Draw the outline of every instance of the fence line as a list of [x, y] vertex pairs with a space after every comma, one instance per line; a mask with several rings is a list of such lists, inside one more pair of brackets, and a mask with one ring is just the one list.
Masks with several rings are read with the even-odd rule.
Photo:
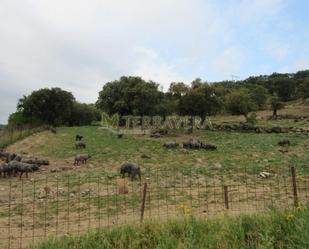
[[89, 176], [85, 175], [69, 176], [50, 176], [42, 179], [22, 178], [2, 178], [0, 182], [0, 248], [23, 248], [52, 236], [58, 237], [67, 234], [80, 234], [90, 230], [105, 227], [112, 227], [124, 224], [129, 224], [151, 219], [159, 219], [180, 218], [190, 215], [202, 217], [228, 213], [229, 214], [249, 213], [266, 210], [272, 208], [283, 210], [307, 205], [309, 201], [309, 182], [308, 167], [299, 168], [293, 167], [279, 167], [275, 170], [267, 168], [260, 172], [255, 169], [244, 168], [231, 171], [218, 170], [211, 174], [198, 173], [194, 167], [180, 171], [164, 170], [146, 170], [141, 181], [132, 181], [115, 176]]
[[12, 128], [6, 128], [2, 131], [0, 133], [0, 149], [3, 148], [4, 148], [13, 143], [26, 137], [38, 132], [40, 132], [49, 128], [50, 127], [46, 125], [42, 126], [38, 126], [24, 125], [24, 126]]

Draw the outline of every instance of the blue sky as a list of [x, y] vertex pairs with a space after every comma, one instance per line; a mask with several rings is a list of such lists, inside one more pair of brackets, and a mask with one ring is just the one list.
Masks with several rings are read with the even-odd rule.
[[0, 81], [1, 88], [0, 109], [0, 123], [5, 123], [9, 114], [15, 110], [17, 101], [21, 96], [39, 88], [57, 86], [72, 92], [79, 101], [91, 103], [96, 101], [99, 91], [105, 82], [117, 79], [123, 75], [136, 75], [156, 81], [166, 89], [171, 81], [183, 81], [187, 83], [198, 77], [210, 81], [231, 79], [231, 75], [235, 75], [242, 79], [252, 75], [269, 74], [275, 72], [292, 72], [309, 68], [309, 2], [304, 0], [165, 0], [94, 0], [90, 1], [74, 0], [40, 0], [2, 0], [0, 7]]

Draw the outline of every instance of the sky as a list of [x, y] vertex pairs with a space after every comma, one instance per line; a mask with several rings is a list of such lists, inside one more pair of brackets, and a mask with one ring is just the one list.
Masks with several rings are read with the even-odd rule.
[[15, 111], [18, 99], [38, 89], [48, 87], [60, 87], [73, 93], [79, 102], [94, 103], [97, 99], [98, 93], [106, 82], [119, 79], [123, 75], [140, 76], [147, 80], [152, 80], [162, 85], [162, 89], [167, 90], [170, 82], [181, 81], [188, 83], [198, 77], [206, 81], [231, 80], [233, 75], [243, 79], [253, 75], [270, 74], [274, 72], [294, 72], [309, 68], [309, 1], [303, 0], [123, 0], [1, 0], [0, 7], [0, 123], [6, 123], [9, 114]]

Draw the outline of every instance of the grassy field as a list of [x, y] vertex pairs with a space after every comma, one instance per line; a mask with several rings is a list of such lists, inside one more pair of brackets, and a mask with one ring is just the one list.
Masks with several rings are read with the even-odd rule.
[[282, 213], [273, 211], [260, 215], [243, 215], [235, 217], [225, 217], [214, 219], [196, 219], [188, 217], [184, 220], [172, 221], [161, 223], [147, 223], [140, 226], [126, 226], [109, 230], [101, 230], [81, 236], [66, 237], [58, 240], [48, 240], [35, 247], [31, 247], [31, 249], [103, 249], [122, 248], [139, 249], [143, 248], [152, 249], [194, 249], [255, 249], [302, 249], [309, 248], [309, 209], [305, 209], [289, 212]]
[[[7, 248], [6, 243], [23, 247], [42, 238], [67, 234], [79, 234], [90, 229], [136, 222], [140, 217], [143, 183], [148, 182], [147, 197], [145, 208], [145, 219], [166, 219], [183, 215], [187, 210], [196, 217], [219, 215], [226, 212], [222, 190], [222, 186], [228, 186], [230, 206], [228, 213], [237, 214], [245, 212], [249, 213], [266, 210], [270, 208], [291, 209], [294, 203], [291, 183], [290, 166], [296, 165], [300, 204], [304, 205], [309, 199], [309, 138], [308, 134], [293, 133], [283, 134], [263, 134], [230, 132], [196, 131], [190, 135], [177, 132], [162, 138], [152, 138], [147, 135], [126, 135], [120, 139], [115, 135], [97, 126], [86, 127], [59, 127], [56, 134], [46, 131], [34, 134], [9, 146], [6, 150], [16, 152], [25, 157], [35, 157], [49, 159], [52, 164], [43, 167], [37, 172], [31, 173], [29, 178], [2, 178], [0, 182], [0, 201], [3, 207], [0, 212], [0, 242]], [[126, 161], [134, 162], [140, 166], [142, 171], [142, 181], [124, 181], [129, 191], [126, 195], [119, 194], [119, 166]], [[172, 139], [180, 142], [188, 140], [190, 136], [218, 146], [218, 151], [174, 149], [164, 149], [161, 144]], [[92, 157], [87, 164], [74, 167], [73, 163], [76, 153], [89, 153]], [[83, 135], [87, 148], [77, 151], [74, 146], [76, 134]], [[283, 148], [276, 145], [280, 139], [290, 139], [291, 146]], [[263, 171], [271, 172], [271, 178], [263, 179], [258, 174]]]
[[[89, 163], [94, 167], [91, 171], [86, 167], [80, 167], [78, 171], [90, 173], [99, 171], [105, 174], [117, 174], [121, 162], [130, 161], [137, 163], [144, 169], [185, 170], [189, 168], [197, 172], [204, 171], [211, 174], [212, 168], [220, 164], [223, 171], [224, 170], [243, 168], [258, 170], [266, 166], [275, 167], [282, 167], [294, 164], [298, 166], [300, 170], [306, 170], [309, 159], [308, 149], [309, 139], [308, 134], [265, 134], [200, 131], [192, 135], [186, 135], [176, 134], [168, 137], [157, 139], [153, 139], [146, 136], [134, 136], [126, 135], [123, 139], [119, 139], [114, 135], [98, 127], [92, 126], [87, 127], [64, 127], [58, 129], [58, 133], [54, 135], [47, 131], [28, 138], [9, 147], [8, 150], [15, 151], [22, 154], [48, 158], [53, 162], [64, 164], [73, 165], [74, 157], [77, 153], [89, 153], [92, 157]], [[204, 141], [218, 145], [218, 151], [193, 150], [189, 151], [180, 148], [171, 150], [164, 149], [162, 145], [165, 141], [174, 140], [180, 142], [185, 141], [192, 136]], [[84, 150], [77, 151], [74, 147], [74, 142], [75, 134], [82, 134], [88, 147]], [[284, 154], [278, 150], [282, 148], [277, 145], [278, 141], [284, 139], [290, 139], [291, 145]]]

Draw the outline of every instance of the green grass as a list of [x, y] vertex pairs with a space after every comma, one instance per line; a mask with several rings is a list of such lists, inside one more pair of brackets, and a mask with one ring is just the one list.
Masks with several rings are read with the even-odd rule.
[[307, 120], [301, 120], [296, 122], [292, 119], [284, 119], [282, 120], [260, 120], [258, 121], [258, 125], [266, 127], [273, 127], [277, 126], [284, 127], [289, 127], [304, 128], [308, 128], [308, 124], [309, 125]]
[[31, 247], [31, 249], [102, 249], [122, 248], [139, 249], [145, 248], [150, 249], [197, 249], [201, 248], [206, 249], [304, 249], [309, 248], [309, 211], [306, 207], [305, 209], [289, 212], [282, 212], [270, 211], [263, 215], [243, 215], [235, 217], [225, 217], [213, 219], [196, 219], [191, 217], [187, 217], [183, 220], [173, 220], [162, 223], [146, 223], [141, 226], [125, 226], [108, 230], [101, 230], [83, 235], [79, 237], [70, 236], [59, 239], [52, 239], [45, 241], [39, 245]]
[[[152, 139], [137, 138], [126, 134], [124, 139], [119, 139], [114, 135], [91, 125], [90, 127], [67, 127], [59, 128], [56, 135], [50, 134], [48, 138], [49, 142], [44, 144], [33, 144], [31, 154], [39, 153], [51, 158], [72, 161], [72, 158], [78, 153], [89, 153], [92, 157], [90, 162], [96, 163], [101, 166], [100, 175], [113, 175], [117, 173], [104, 166], [107, 164], [114, 164], [118, 167], [121, 162], [126, 161], [132, 161], [137, 163], [148, 170], [153, 173], [155, 169], [173, 170], [182, 171], [186, 174], [190, 174], [191, 170], [196, 173], [205, 174], [210, 174], [211, 170], [215, 164], [222, 164], [222, 171], [229, 171], [230, 169], [245, 168], [252, 170], [270, 166], [277, 167], [291, 166], [289, 165], [295, 163], [298, 167], [303, 168], [309, 160], [309, 154], [304, 144], [309, 141], [309, 136], [306, 134], [258, 134], [252, 133], [222, 132], [200, 131], [193, 135], [200, 139], [218, 145], [218, 151], [191, 150], [186, 152], [181, 149], [166, 150], [162, 146], [163, 142], [170, 139], [176, 139], [183, 141], [188, 138], [182, 138], [176, 137], [157, 139]], [[76, 134], [82, 134], [88, 147], [84, 150], [76, 151], [74, 147], [74, 139]], [[282, 139], [289, 139], [292, 144], [289, 148], [290, 153], [284, 154], [278, 152], [279, 147], [276, 143]], [[146, 154], [150, 158], [144, 158]]]

